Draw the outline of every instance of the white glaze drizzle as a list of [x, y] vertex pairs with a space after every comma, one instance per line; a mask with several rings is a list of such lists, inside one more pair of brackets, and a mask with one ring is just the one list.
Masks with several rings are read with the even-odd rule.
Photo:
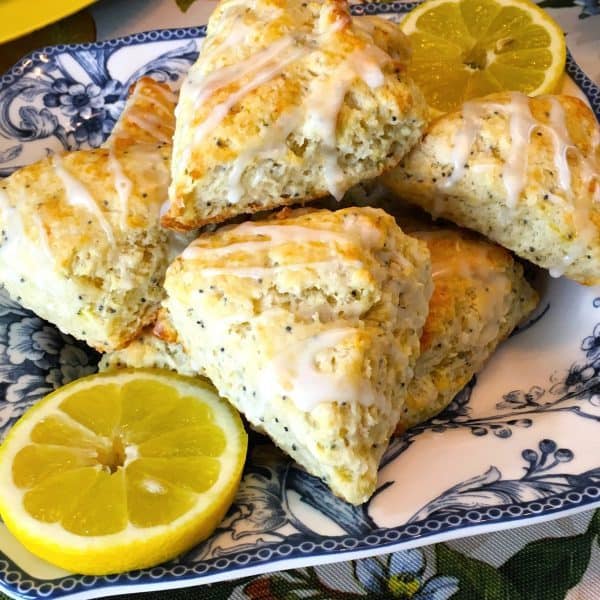
[[301, 106], [282, 114], [266, 132], [256, 145], [243, 151], [234, 161], [228, 177], [228, 202], [237, 203], [242, 197], [244, 190], [241, 182], [241, 178], [246, 167], [256, 157], [274, 158], [278, 153], [286, 148], [285, 141], [293, 130], [302, 122], [303, 116]]
[[62, 184], [65, 191], [66, 200], [71, 206], [83, 208], [95, 216], [106, 235], [110, 243], [114, 245], [114, 235], [111, 227], [95, 200], [84, 185], [70, 173], [65, 169], [62, 159], [57, 153], [52, 158], [55, 172]]
[[287, 57], [283, 57], [278, 61], [274, 61], [267, 65], [261, 70], [254, 74], [248, 82], [240, 87], [237, 91], [230, 94], [225, 101], [216, 105], [205, 120], [198, 126], [194, 134], [196, 143], [221, 123], [230, 111], [232, 107], [245, 97], [249, 93], [263, 84], [269, 81], [282, 72], [285, 67], [299, 58], [303, 53], [303, 49], [295, 48]]
[[169, 143], [171, 140], [171, 136], [166, 133], [161, 126], [164, 125], [164, 120], [157, 116], [154, 116], [147, 113], [141, 115], [138, 110], [135, 112], [131, 111], [127, 116], [128, 120], [144, 131], [145, 131], [158, 140], [164, 143]]
[[256, 157], [265, 156], [271, 158], [279, 152], [286, 152], [286, 141], [291, 132], [303, 125], [303, 136], [318, 138], [322, 141], [321, 154], [323, 162], [323, 174], [328, 191], [339, 200], [347, 189], [343, 184], [344, 176], [338, 164], [337, 147], [337, 123], [338, 115], [348, 90], [356, 78], [360, 78], [372, 89], [384, 84], [384, 76], [381, 68], [390, 58], [386, 53], [374, 46], [367, 46], [351, 53], [346, 60], [331, 74], [320, 79], [313, 80], [308, 93], [301, 105], [281, 115], [253, 147], [242, 152], [233, 163], [229, 176], [228, 201], [233, 204], [239, 201], [243, 193], [241, 178], [247, 165]]
[[39, 241], [44, 253], [50, 264], [55, 264], [55, 257], [51, 250], [47, 234], [39, 214], [37, 213], [33, 213], [29, 216], [34, 222], [38, 230], [39, 236]]
[[130, 179], [126, 176], [118, 159], [110, 149], [108, 156], [108, 167], [113, 179], [116, 192], [119, 199], [121, 210], [121, 228], [126, 230], [127, 224], [127, 217], [129, 210], [129, 198], [131, 194], [133, 185]]
[[235, 234], [263, 236], [267, 239], [252, 240], [232, 243], [222, 247], [214, 247], [202, 245], [202, 238], [198, 239], [183, 252], [182, 256], [183, 260], [200, 259], [206, 256], [213, 257], [227, 255], [240, 251], [248, 253], [262, 249], [288, 243], [326, 242], [350, 243], [352, 240], [346, 234], [302, 226], [286, 225], [258, 225], [248, 222], [235, 228]]
[[332, 77], [328, 77], [323, 80], [315, 80], [305, 103], [306, 120], [304, 125], [303, 134], [307, 137], [313, 137], [320, 138], [322, 142], [321, 152], [323, 163], [323, 174], [328, 191], [339, 201], [346, 190], [344, 184], [344, 175], [338, 163], [337, 150], [337, 118], [347, 92], [356, 76], [349, 63], [345, 61], [334, 73]]
[[352, 267], [361, 268], [365, 265], [360, 261], [338, 260], [328, 260], [289, 264], [276, 265], [268, 267], [256, 267], [234, 266], [226, 267], [202, 268], [202, 275], [207, 277], [226, 276], [232, 276], [257, 280], [269, 277], [275, 277], [285, 272], [307, 269], [313, 269], [326, 268], [331, 269], [338, 266], [343, 263], [344, 267]]
[[507, 197], [507, 205], [513, 209], [516, 205], [526, 182], [527, 165], [527, 149], [531, 133], [540, 123], [534, 119], [529, 106], [529, 100], [526, 95], [514, 92], [510, 94], [510, 102], [506, 104], [479, 104], [475, 102], [466, 102], [463, 107], [463, 126], [456, 132], [452, 155], [453, 171], [450, 177], [446, 180], [444, 187], [453, 187], [463, 176], [471, 148], [482, 126], [482, 116], [488, 108], [502, 113], [508, 116], [511, 144], [511, 148], [503, 167], [502, 175]]
[[260, 379], [260, 394], [262, 398], [270, 398], [275, 391], [290, 398], [300, 410], [310, 412], [323, 402], [331, 402], [368, 405], [375, 403], [375, 393], [368, 379], [351, 380], [346, 373], [327, 372], [320, 369], [317, 361], [321, 353], [334, 349], [345, 340], [354, 336], [359, 330], [349, 327], [342, 327], [321, 332], [286, 349], [267, 364]]
[[507, 195], [507, 204], [511, 209], [515, 207], [525, 186], [528, 163], [527, 158], [527, 150], [531, 133], [539, 124], [533, 117], [529, 105], [529, 99], [526, 95], [518, 93], [512, 93], [510, 103], [504, 106], [509, 118], [509, 125], [511, 141], [511, 148], [503, 169], [503, 180]]
[[[528, 97], [521, 93], [513, 92], [510, 96], [510, 102], [506, 104], [493, 102], [480, 104], [473, 102], [466, 102], [463, 107], [463, 125], [455, 134], [452, 156], [453, 171], [442, 187], [451, 188], [462, 179], [471, 149], [482, 126], [482, 116], [492, 110], [507, 116], [509, 121], [510, 147], [503, 169], [502, 174], [506, 195], [506, 203], [509, 208], [515, 208], [527, 183], [528, 157], [528, 148], [531, 135], [538, 128], [552, 137], [554, 149], [553, 160], [557, 172], [559, 185], [567, 197], [562, 199], [555, 195], [548, 193], [548, 198], [554, 202], [564, 204], [565, 198], [571, 207], [578, 238], [571, 244], [571, 252], [562, 259], [561, 263], [550, 269], [551, 276], [560, 276], [577, 258], [585, 253], [587, 244], [597, 235], [596, 228], [591, 222], [589, 213], [590, 208], [584, 200], [573, 193], [571, 172], [568, 161], [569, 153], [579, 162], [584, 185], [589, 186], [600, 179], [592, 147], [591, 158], [586, 158], [573, 142], [567, 128], [565, 110], [558, 99], [550, 96], [544, 97], [550, 104], [549, 123], [543, 123], [535, 119], [530, 110]], [[596, 185], [592, 197], [593, 201], [600, 200], [600, 186]]]
[[482, 108], [474, 102], [465, 102], [462, 109], [462, 115], [463, 123], [456, 133], [454, 138], [452, 156], [452, 163], [453, 169], [452, 173], [442, 185], [446, 188], [451, 188], [461, 179], [464, 174], [465, 168], [471, 149], [479, 131]]
[[[152, 88], [160, 93], [159, 94], [163, 96], [167, 102], [174, 104], [178, 101], [178, 95], [165, 85], [159, 85]], [[169, 110], [165, 105], [161, 105], [165, 110]]]
[[186, 86], [191, 89], [187, 92], [196, 95], [194, 110], [198, 110], [204, 102], [219, 90], [232, 84], [247, 76], [249, 80], [235, 91], [229, 94], [225, 100], [214, 106], [199, 126], [195, 129], [193, 140], [195, 144], [217, 126], [227, 115], [233, 106], [256, 88], [277, 76], [288, 64], [296, 60], [306, 52], [304, 48], [294, 45], [294, 39], [288, 36], [284, 36], [275, 42], [244, 60], [216, 70], [196, 82], [191, 75], [186, 82]]
[[264, 67], [276, 61], [280, 54], [293, 46], [294, 40], [289, 36], [283, 36], [273, 43], [243, 60], [220, 68], [196, 79], [197, 74], [192, 74], [184, 83], [195, 96], [194, 109], [199, 109], [204, 102], [217, 91], [234, 83], [246, 75], [258, 72]]
[[560, 187], [569, 194], [571, 190], [571, 174], [568, 162], [568, 153], [570, 149], [576, 150], [568, 133], [565, 111], [559, 101], [555, 98], [548, 98], [551, 105], [550, 116], [550, 127], [545, 128], [553, 137], [555, 148], [555, 155], [554, 159], [555, 165], [558, 171]]
[[[363, 48], [355, 51], [331, 74], [320, 80], [313, 81], [311, 88], [301, 107], [292, 109], [291, 114], [284, 114], [268, 129], [253, 147], [242, 152], [233, 163], [229, 173], [228, 200], [231, 204], [239, 202], [243, 193], [241, 178], [248, 164], [256, 157], [268, 153], [270, 158], [274, 151], [285, 152], [287, 136], [304, 122], [307, 127], [316, 131], [322, 141], [323, 173], [327, 189], [339, 200], [346, 190], [342, 184], [344, 177], [338, 164], [336, 142], [337, 118], [347, 92], [354, 79], [359, 76], [370, 88], [380, 87], [385, 81], [381, 66], [392, 59], [371, 40]], [[290, 36], [285, 36], [242, 61], [219, 69], [197, 80], [194, 73], [185, 81], [186, 95], [195, 96], [194, 107], [195, 112], [215, 92], [248, 76], [247, 81], [211, 110], [195, 131], [190, 144], [182, 153], [182, 163], [187, 163], [191, 155], [191, 147], [199, 144], [203, 137], [219, 125], [235, 105], [256, 88], [280, 74], [287, 65], [314, 51], [318, 44], [299, 44]], [[320, 16], [319, 27], [322, 36], [337, 32], [348, 24], [349, 19], [339, 18], [331, 22], [331, 16], [325, 9]], [[216, 52], [216, 47], [210, 50], [211, 54]], [[370, 37], [369, 31], [361, 31]]]

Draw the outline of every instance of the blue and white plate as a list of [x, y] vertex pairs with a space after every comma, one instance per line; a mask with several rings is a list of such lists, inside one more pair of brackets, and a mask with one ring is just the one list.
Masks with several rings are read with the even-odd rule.
[[[465, 388], [442, 415], [393, 442], [382, 463], [377, 494], [365, 505], [355, 508], [332, 496], [320, 481], [307, 474], [260, 436], [252, 437], [249, 458], [239, 493], [225, 520], [210, 539], [174, 561], [154, 568], [104, 577], [79, 576], [63, 572], [32, 556], [12, 538], [0, 522], [0, 589], [15, 598], [89, 598], [136, 591], [188, 586], [275, 570], [367, 556], [496, 529], [513, 527], [600, 505], [600, 288], [585, 288], [563, 280], [547, 280], [539, 311], [533, 320], [514, 334], [495, 354], [484, 371]], [[177, 85], [197, 55], [206, 29], [200, 28], [154, 31], [105, 42], [48, 48], [27, 56], [0, 80], [0, 171], [4, 175], [57, 149], [94, 147], [102, 144], [123, 107], [128, 87], [144, 73]], [[94, 371], [98, 355], [8, 299], [0, 295], [0, 438], [29, 406], [57, 386]], [[567, 70], [599, 116], [600, 91], [569, 57]], [[355, 13], [384, 13], [398, 20], [411, 4], [355, 5]]]

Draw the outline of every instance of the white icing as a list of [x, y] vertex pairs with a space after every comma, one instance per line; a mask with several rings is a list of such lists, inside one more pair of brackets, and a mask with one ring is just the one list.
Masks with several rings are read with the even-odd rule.
[[449, 188], [455, 185], [463, 176], [470, 151], [477, 136], [481, 123], [481, 119], [482, 107], [474, 102], [465, 102], [463, 106], [462, 113], [463, 123], [455, 135], [453, 144], [452, 157], [451, 157], [453, 169], [451, 176], [446, 180], [443, 186]]
[[[152, 88], [156, 90], [164, 97], [167, 102], [174, 104], [178, 101], [178, 95], [169, 88], [163, 85]], [[166, 109], [168, 107], [163, 107]]]
[[348, 187], [344, 185], [344, 175], [338, 164], [337, 149], [337, 118], [347, 92], [356, 76], [349, 63], [343, 63], [337, 70], [332, 77], [314, 81], [305, 105], [306, 117], [303, 134], [308, 137], [320, 137], [322, 142], [321, 151], [324, 169], [323, 173], [328, 191], [339, 201]]
[[65, 191], [66, 200], [71, 206], [83, 208], [93, 214], [104, 231], [111, 244], [114, 244], [114, 235], [111, 227], [95, 200], [83, 183], [65, 169], [62, 159], [59, 155], [55, 154], [53, 158], [53, 164], [55, 172], [62, 184]]
[[507, 206], [515, 207], [525, 186], [528, 163], [527, 152], [531, 133], [539, 123], [534, 119], [529, 106], [529, 99], [526, 95], [519, 93], [512, 93], [510, 104], [504, 105], [509, 117], [509, 125], [511, 140], [511, 148], [503, 169], [503, 180], [507, 195]]
[[555, 98], [550, 97], [549, 101], [551, 105], [550, 116], [550, 127], [546, 128], [553, 137], [555, 148], [554, 162], [558, 171], [560, 187], [567, 193], [571, 193], [571, 174], [568, 162], [568, 151], [575, 148], [569, 135], [566, 123], [566, 117], [564, 109], [559, 101]]
[[302, 108], [298, 107], [282, 114], [277, 120], [267, 131], [258, 143], [240, 153], [233, 163], [228, 179], [228, 202], [237, 203], [242, 197], [244, 189], [241, 183], [241, 178], [246, 167], [257, 157], [274, 158], [286, 150], [286, 141], [291, 132], [303, 121], [303, 113]]
[[50, 247], [48, 238], [44, 226], [40, 217], [38, 213], [32, 213], [30, 216], [34, 222], [38, 230], [39, 238], [39, 242], [46, 257], [46, 258], [50, 264], [55, 264], [55, 258]]
[[516, 206], [526, 182], [527, 166], [527, 149], [531, 133], [539, 124], [533, 117], [530, 110], [528, 97], [520, 93], [511, 93], [510, 102], [506, 104], [482, 104], [475, 101], [464, 103], [462, 112], [463, 124], [454, 137], [454, 145], [451, 158], [453, 167], [452, 175], [446, 180], [444, 187], [450, 188], [462, 179], [471, 149], [483, 123], [482, 116], [490, 109], [506, 114], [509, 120], [510, 139], [511, 147], [504, 165], [502, 175], [505, 188], [507, 205], [512, 208]]
[[127, 119], [144, 131], [148, 133], [153, 137], [162, 142], [167, 143], [171, 141], [171, 137], [163, 130], [164, 120], [158, 116], [154, 116], [148, 113], [140, 114], [140, 111], [130, 111], [127, 116]]
[[[453, 172], [443, 185], [447, 188], [451, 188], [462, 179], [471, 149], [483, 124], [483, 117], [491, 110], [507, 116], [509, 124], [510, 145], [502, 172], [503, 181], [506, 192], [506, 203], [509, 208], [515, 208], [527, 183], [528, 159], [528, 149], [532, 132], [537, 129], [552, 137], [554, 149], [553, 160], [559, 185], [565, 195], [563, 199], [548, 191], [547, 199], [572, 212], [577, 238], [571, 245], [570, 253], [551, 269], [552, 276], [560, 276], [575, 260], [586, 252], [587, 244], [596, 237], [597, 231], [590, 218], [590, 206], [584, 197], [574, 194], [572, 187], [572, 176], [569, 164], [569, 156], [578, 161], [585, 187], [595, 186], [592, 196], [593, 201], [600, 200], [600, 185], [596, 185], [600, 178], [593, 148], [590, 158], [584, 156], [572, 141], [567, 128], [565, 109], [557, 98], [549, 96], [544, 98], [550, 103], [549, 123], [541, 123], [534, 118], [530, 110], [529, 99], [526, 95], [514, 92], [510, 96], [510, 101], [505, 104], [494, 102], [484, 103], [468, 102], [463, 105], [463, 123], [456, 133], [451, 158]], [[594, 130], [592, 145], [597, 147], [599, 132]]]
[[350, 261], [330, 260], [328, 261], [318, 261], [280, 265], [267, 267], [256, 267], [234, 266], [226, 267], [202, 268], [202, 275], [207, 277], [226, 276], [232, 276], [257, 280], [269, 277], [274, 277], [286, 271], [296, 271], [306, 269], [310, 269], [323, 268], [332, 269], [339, 266], [342, 261], [345, 267], [350, 267], [363, 268], [363, 263], [359, 261]]
[[108, 167], [113, 177], [115, 187], [121, 208], [121, 228], [126, 230], [127, 224], [127, 217], [129, 210], [129, 198], [131, 194], [133, 185], [131, 181], [124, 173], [121, 165], [118, 159], [111, 150], [109, 151], [108, 160]]
[[265, 401], [275, 393], [288, 396], [301, 411], [312, 412], [320, 403], [329, 402], [369, 405], [375, 403], [375, 393], [369, 381], [364, 378], [352, 379], [345, 373], [330, 372], [321, 368], [317, 361], [325, 359], [324, 353], [333, 350], [347, 339], [355, 336], [358, 330], [349, 326], [325, 331], [295, 344], [279, 353], [274, 359], [267, 364], [260, 379], [260, 395]]
[[369, 45], [364, 48], [352, 52], [348, 58], [348, 60], [353, 70], [371, 89], [375, 89], [383, 85], [385, 80], [381, 67], [390, 61], [390, 56], [378, 47], [374, 45]]
[[577, 257], [566, 253], [566, 255], [562, 257], [562, 259], [560, 263], [554, 266], [549, 269], [549, 273], [551, 277], [556, 278], [562, 277], [568, 268], [574, 261]]
[[233, 106], [256, 88], [277, 76], [288, 64], [298, 59], [305, 53], [306, 49], [294, 45], [294, 39], [288, 36], [284, 36], [272, 44], [242, 61], [216, 70], [196, 81], [196, 74], [189, 76], [185, 83], [187, 89], [186, 93], [195, 96], [194, 105], [195, 110], [199, 109], [204, 102], [219, 90], [239, 81], [246, 76], [250, 76], [248, 81], [233, 92], [222, 102], [213, 107], [210, 112], [194, 132], [193, 141], [195, 143], [212, 130], [225, 118]]
[[323, 173], [328, 191], [339, 200], [348, 188], [344, 184], [344, 176], [338, 164], [337, 149], [337, 123], [339, 112], [349, 88], [357, 77], [362, 78], [369, 87], [376, 88], [383, 84], [384, 78], [381, 66], [390, 60], [388, 55], [374, 46], [368, 46], [363, 49], [354, 51], [333, 73], [312, 81], [308, 94], [300, 105], [281, 115], [254, 146], [241, 153], [234, 162], [229, 175], [229, 184], [228, 199], [230, 203], [238, 203], [243, 193], [241, 178], [245, 169], [256, 157], [265, 156], [271, 158], [287, 150], [286, 141], [291, 132], [303, 125], [303, 136], [321, 139], [322, 145], [320, 153], [323, 161]]
[[267, 239], [253, 240], [233, 243], [219, 247], [206, 246], [202, 244], [203, 238], [198, 239], [185, 250], [182, 255], [182, 259], [198, 259], [208, 255], [212, 258], [218, 256], [228, 255], [237, 252], [247, 252], [260, 251], [266, 247], [289, 243], [325, 242], [351, 243], [351, 238], [346, 234], [320, 229], [290, 225], [258, 225], [247, 222], [235, 228], [235, 234], [263, 236]]
[[297, 48], [292, 50], [288, 56], [272, 62], [268, 64], [261, 70], [254, 74], [248, 82], [240, 87], [237, 91], [230, 94], [224, 102], [217, 104], [202, 123], [197, 128], [194, 134], [195, 142], [199, 140], [216, 127], [227, 115], [233, 107], [249, 93], [263, 84], [269, 81], [282, 72], [285, 67], [299, 58], [305, 52], [301, 49]]

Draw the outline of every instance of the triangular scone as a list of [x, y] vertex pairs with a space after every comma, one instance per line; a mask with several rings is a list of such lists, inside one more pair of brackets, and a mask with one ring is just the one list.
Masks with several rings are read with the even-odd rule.
[[112, 147], [122, 150], [128, 147], [146, 144], [155, 146], [161, 143], [171, 146], [175, 125], [174, 111], [178, 96], [166, 84], [158, 82], [150, 77], [143, 77], [132, 86], [123, 111], [105, 144], [106, 147]]
[[249, 222], [200, 236], [169, 268], [165, 279], [166, 308], [196, 372], [203, 368], [222, 396], [230, 400], [256, 428], [266, 431], [275, 443], [313, 474], [322, 478], [336, 494], [355, 504], [365, 502], [375, 490], [378, 464], [404, 406], [406, 384], [411, 378], [432, 285], [427, 245], [402, 233], [390, 215], [372, 208], [351, 208], [338, 211], [290, 211], [273, 220]]
[[408, 387], [405, 408], [400, 418], [397, 431], [402, 432], [408, 428], [425, 421], [445, 408], [455, 396], [482, 367], [493, 351], [536, 306], [538, 297], [523, 275], [523, 268], [506, 250], [465, 230], [447, 229], [432, 229], [409, 234], [426, 242], [430, 251], [434, 289], [429, 305], [429, 311], [421, 338], [421, 352], [415, 367], [415, 375]]
[[181, 345], [175, 341], [166, 341], [153, 334], [150, 328], [122, 349], [104, 354], [98, 366], [100, 371], [124, 368], [154, 368], [171, 370], [183, 375], [192, 376], [202, 375], [192, 368], [189, 357]]
[[[13, 298], [45, 319], [99, 350], [105, 351], [124, 346], [155, 318], [163, 293], [161, 284], [168, 262], [167, 234], [159, 227], [159, 212], [166, 198], [169, 179], [170, 146], [145, 139], [139, 146], [131, 143], [112, 144], [107, 148], [73, 152], [52, 156], [18, 170], [0, 184], [0, 225], [2, 232], [0, 251], [0, 281]], [[129, 103], [128, 109], [135, 108], [135, 103]]]
[[461, 110], [441, 117], [432, 124], [423, 140], [391, 171], [382, 177], [383, 183], [405, 199], [422, 207], [436, 216], [440, 216], [480, 232], [535, 264], [584, 284], [593, 285], [600, 283], [600, 128], [592, 111], [580, 100], [567, 96], [545, 96], [530, 98], [518, 93], [501, 93], [467, 102]]
[[396, 26], [374, 17], [352, 21], [345, 0], [257, 0], [251, 3], [222, 0], [209, 20], [207, 37], [197, 63], [193, 65], [182, 87], [178, 104], [169, 205], [162, 224], [175, 229], [191, 229], [210, 222], [220, 222], [232, 216], [310, 200], [330, 194], [339, 197], [353, 184], [375, 176], [395, 165], [420, 137], [424, 125], [426, 110], [421, 94], [406, 74], [405, 64], [409, 53], [406, 40]]

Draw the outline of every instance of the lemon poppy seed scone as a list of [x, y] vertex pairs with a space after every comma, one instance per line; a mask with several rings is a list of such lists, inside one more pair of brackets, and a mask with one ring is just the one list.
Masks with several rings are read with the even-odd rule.
[[408, 387], [405, 407], [398, 424], [397, 432], [401, 433], [408, 428], [425, 421], [445, 408], [455, 396], [483, 366], [494, 350], [535, 307], [538, 299], [536, 293], [525, 279], [522, 266], [504, 249], [465, 230], [445, 229], [432, 229], [427, 231], [417, 231], [410, 234], [426, 242], [430, 251], [434, 289], [429, 305], [429, 311], [421, 338], [421, 352], [415, 367], [415, 375]]
[[600, 129], [594, 114], [581, 100], [567, 96], [544, 96], [532, 98], [516, 93], [502, 93], [467, 102], [460, 111], [443, 116], [431, 124], [423, 140], [391, 171], [382, 177], [382, 181], [405, 200], [417, 204], [433, 214], [478, 231], [537, 265], [587, 285], [600, 284]]
[[[0, 186], [0, 281], [11, 297], [61, 329], [101, 351], [111, 350], [124, 346], [155, 319], [163, 295], [162, 282], [168, 262], [168, 235], [159, 225], [159, 212], [166, 199], [169, 180], [170, 146], [162, 142], [146, 139], [138, 145], [127, 141], [128, 133], [122, 129], [121, 141], [109, 147], [54, 155], [19, 170], [4, 180]], [[122, 118], [135, 108], [135, 102], [130, 102]]]
[[357, 505], [368, 499], [375, 489], [378, 464], [404, 406], [406, 389], [419, 349], [419, 339], [432, 286], [427, 245], [404, 234], [388, 214], [372, 208], [352, 208], [339, 211], [286, 211], [276, 219], [241, 224], [200, 236], [169, 268], [164, 282], [167, 295], [164, 304], [195, 372], [205, 372], [223, 396], [232, 402], [253, 426], [267, 433], [275, 443], [313, 474], [322, 478], [336, 494]]
[[103, 355], [98, 366], [100, 371], [127, 368], [154, 368], [172, 370], [182, 375], [191, 376], [199, 375], [198, 371], [193, 369], [188, 355], [180, 344], [174, 341], [166, 341], [153, 334], [152, 329], [143, 331], [140, 336], [121, 349]]
[[105, 144], [108, 147], [114, 147], [119, 149], [146, 144], [153, 145], [161, 143], [171, 146], [175, 125], [174, 114], [177, 96], [167, 84], [155, 80], [149, 77], [143, 77], [132, 86], [123, 111]]
[[421, 136], [427, 108], [419, 91], [405, 73], [409, 52], [406, 39], [396, 26], [374, 17], [353, 21], [344, 0], [257, 0], [251, 3], [222, 0], [209, 20], [207, 37], [197, 63], [193, 65], [182, 87], [177, 108], [169, 208], [162, 219], [165, 226], [177, 229], [191, 229], [210, 222], [221, 222], [233, 216], [306, 201], [330, 194], [339, 197], [353, 184], [375, 176], [394, 166]]

